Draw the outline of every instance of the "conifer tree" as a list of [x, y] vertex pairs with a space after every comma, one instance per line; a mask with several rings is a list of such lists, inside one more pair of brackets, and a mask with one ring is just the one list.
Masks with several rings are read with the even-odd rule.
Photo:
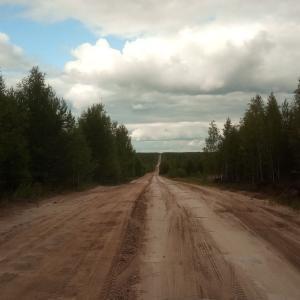
[[12, 191], [22, 184], [26, 184], [30, 179], [30, 174], [28, 169], [29, 157], [27, 146], [27, 141], [25, 137], [26, 121], [26, 117], [24, 113], [20, 108], [16, 100], [14, 90], [7, 91], [2, 76], [0, 76], [0, 191]]
[[281, 170], [281, 159], [283, 136], [283, 131], [282, 116], [276, 99], [273, 93], [271, 93], [268, 99], [266, 107], [266, 130], [267, 152], [268, 162], [269, 176], [273, 182], [280, 180]]

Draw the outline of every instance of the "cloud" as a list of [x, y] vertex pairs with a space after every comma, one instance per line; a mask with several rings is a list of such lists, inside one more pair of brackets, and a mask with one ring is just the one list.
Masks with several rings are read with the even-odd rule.
[[[119, 95], [129, 95], [141, 97], [146, 93], [157, 92], [163, 95], [172, 94], [180, 95], [223, 94], [240, 91], [247, 92], [268, 92], [272, 90], [282, 92], [291, 91], [295, 79], [299, 74], [300, 41], [296, 37], [300, 34], [299, 7], [296, 0], [280, 1], [253, 1], [242, 4], [236, 0], [222, 2], [214, 0], [206, 1], [191, 0], [188, 5], [182, 1], [167, 0], [159, 3], [155, 1], [135, 1], [113, 0], [109, 1], [83, 0], [70, 1], [66, 0], [41, 1], [37, 0], [0, 0], [0, 3], [19, 3], [24, 8], [23, 15], [42, 21], [55, 21], [71, 18], [79, 20], [84, 24], [104, 34], [117, 34], [123, 37], [131, 36], [121, 50], [112, 48], [105, 38], [101, 38], [94, 44], [85, 43], [72, 50], [73, 60], [66, 63], [62, 80], [71, 89], [64, 93], [74, 102], [77, 109], [95, 101], [97, 94], [109, 94], [115, 98]], [[131, 106], [136, 110], [142, 110], [148, 105], [140, 104]], [[84, 87], [86, 93], [81, 93], [84, 99], [80, 99], [79, 89]]]
[[274, 19], [281, 23], [286, 20], [298, 20], [300, 12], [300, 8], [297, 0], [287, 0], [283, 1], [277, 0], [257, 0], [249, 1], [229, 0], [225, 1], [213, 0], [190, 0], [187, 2], [180, 0], [167, 0], [163, 1], [153, 0], [144, 1], [116, 0], [105, 1], [93, 0], [54, 0], [50, 1], [38, 0], [0, 0], [0, 3], [17, 4], [22, 4], [25, 8], [23, 15], [36, 20], [51, 22], [72, 18], [78, 20], [95, 31], [102, 34], [114, 34], [122, 36], [135, 36], [143, 34], [153, 34], [171, 32], [176, 32], [186, 26], [191, 27], [205, 24], [209, 22], [217, 21], [223, 23], [233, 22], [240, 24], [255, 20], [258, 22], [267, 22]]
[[126, 124], [129, 131], [133, 140], [138, 141], [156, 141], [179, 140], [190, 140], [201, 139], [206, 132], [208, 126], [206, 122], [166, 122], [162, 123], [152, 123], [130, 124]]
[[[43, 22], [55, 22], [71, 18], [78, 20], [95, 32], [100, 37], [95, 44], [86, 43], [79, 45], [72, 50], [73, 59], [67, 62], [60, 74], [51, 75], [49, 81], [61, 95], [67, 99], [76, 113], [101, 99], [112, 118], [128, 125], [131, 131], [133, 141], [138, 150], [157, 149], [164, 151], [177, 150], [200, 150], [206, 135], [206, 125], [212, 118], [222, 124], [228, 115], [237, 122], [245, 109], [248, 101], [258, 92], [265, 98], [273, 90], [281, 101], [294, 90], [300, 69], [300, 19], [300, 7], [297, 0], [278, 1], [280, 0], [248, 1], [230, 0], [226, 1], [212, 0], [191, 0], [187, 2], [179, 0], [164, 0], [135, 1], [115, 0], [106, 1], [90, 0], [55, 0], [51, 1], [31, 0], [0, 0], [0, 3], [18, 3], [24, 7], [23, 16]], [[127, 41], [122, 49], [114, 49], [109, 43], [106, 35], [116, 35]], [[6, 52], [15, 53], [15, 58], [7, 59], [8, 68], [12, 68], [17, 57], [22, 57], [17, 48]], [[0, 51], [3, 43], [8, 47], [14, 47], [8, 40], [0, 42]]]
[[168, 140], [166, 141], [140, 141], [142, 142], [133, 141], [133, 144], [136, 150], [136, 151], [141, 152], [191, 152], [197, 152], [202, 151], [204, 145], [204, 141], [199, 141], [198, 144], [190, 144], [192, 143], [186, 140]]
[[8, 70], [12, 71], [13, 70], [23, 70], [29, 67], [29, 61], [25, 56], [23, 52], [22, 48], [19, 47], [11, 43], [9, 36], [4, 33], [0, 33], [0, 68], [5, 71]]
[[155, 101], [167, 101], [171, 95], [178, 96], [185, 100], [193, 97], [200, 100], [200, 95], [223, 95], [240, 92], [249, 93], [268, 93], [272, 90], [276, 92], [287, 93], [292, 90], [299, 71], [298, 62], [300, 58], [299, 48], [300, 42], [293, 38], [295, 30], [300, 33], [300, 27], [294, 28], [294, 32], [287, 29], [268, 30], [262, 26], [255, 25], [226, 27], [218, 26], [210, 26], [203, 28], [186, 28], [173, 35], [145, 37], [126, 42], [122, 50], [112, 48], [105, 38], [101, 38], [94, 44], [87, 43], [80, 45], [72, 51], [74, 59], [66, 63], [62, 79], [69, 85], [73, 84], [65, 95], [73, 101], [77, 109], [83, 108], [88, 104], [94, 102], [98, 94], [98, 99], [105, 96], [106, 101], [122, 99], [127, 99], [134, 111], [151, 110], [155, 105]]
[[[157, 151], [161, 152], [168, 151], [175, 151], [179, 152], [186, 151], [201, 151], [204, 145], [204, 138], [207, 132], [208, 126], [208, 122], [161, 122], [159, 123], [150, 123], [128, 124], [125, 125], [129, 130], [135, 148], [139, 151]], [[221, 127], [221, 122], [216, 124]]]
[[[247, 26], [228, 27], [210, 26], [203, 28], [186, 28], [175, 34], [163, 36], [142, 37], [126, 42], [122, 50], [113, 49], [103, 37], [94, 44], [82, 44], [72, 51], [74, 59], [66, 63], [61, 79], [69, 85], [64, 95], [78, 111], [101, 99], [112, 118], [126, 124], [130, 130], [134, 145], [138, 151], [155, 150], [170, 151], [173, 146], [175, 151], [196, 151], [202, 149], [207, 130], [207, 123], [213, 119], [222, 124], [229, 115], [237, 123], [250, 99], [259, 91], [265, 99], [271, 90], [276, 91], [280, 101], [288, 96], [288, 92], [293, 90], [297, 77], [297, 71], [294, 67], [286, 70], [285, 65], [290, 64], [297, 65], [298, 52], [287, 48], [283, 38], [277, 41], [273, 31], [268, 31], [262, 26], [251, 25]], [[279, 59], [284, 48], [292, 55]], [[281, 37], [282, 32], [276, 31]], [[271, 58], [276, 59], [276, 65]]]

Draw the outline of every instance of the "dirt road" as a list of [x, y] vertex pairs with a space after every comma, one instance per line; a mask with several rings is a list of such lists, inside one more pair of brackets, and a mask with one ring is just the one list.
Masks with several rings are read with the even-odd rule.
[[276, 206], [240, 193], [227, 192], [212, 188], [200, 187], [169, 180], [156, 174], [144, 177], [130, 184], [109, 188], [100, 187], [89, 191], [51, 199], [38, 207], [24, 210], [19, 214], [0, 218], [0, 299], [268, 299], [300, 299], [300, 215], [280, 206]]
[[148, 205], [145, 242], [140, 255], [140, 283], [136, 286], [139, 299], [300, 299], [300, 236], [299, 215], [281, 207], [271, 205], [261, 200], [256, 200], [240, 194], [222, 191], [211, 188], [201, 188], [172, 181], [155, 175], [146, 193]]
[[19, 211], [10, 215], [0, 217], [0, 300], [13, 299], [21, 300], [26, 299], [104, 299], [110, 286], [110, 282], [106, 279], [117, 256], [123, 240], [131, 213], [136, 201], [149, 182], [152, 175], [148, 175], [132, 183], [115, 187], [99, 187], [88, 191], [56, 197], [48, 200], [38, 206]]

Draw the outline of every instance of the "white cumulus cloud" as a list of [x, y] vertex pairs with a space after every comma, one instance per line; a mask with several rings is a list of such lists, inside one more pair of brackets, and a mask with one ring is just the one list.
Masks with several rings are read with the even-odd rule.
[[[206, 133], [208, 126], [207, 122], [164, 122], [162, 123], [150, 123], [130, 124], [126, 124], [131, 136], [134, 141], [157, 141], [180, 140], [190, 140], [194, 141], [197, 140], [201, 140]], [[217, 124], [220, 126], [222, 124]], [[193, 143], [189, 145], [194, 145]]]
[[142, 34], [155, 34], [163, 32], [176, 32], [186, 26], [195, 26], [217, 21], [223, 23], [233, 22], [236, 23], [247, 23], [254, 20], [261, 22], [268, 22], [276, 19], [280, 24], [287, 20], [293, 21], [299, 20], [300, 10], [299, 4], [297, 0], [287, 0], [283, 1], [279, 0], [254, 0], [250, 1], [232, 0], [221, 1], [217, 0], [191, 0], [187, 1], [177, 0], [166, 0], [162, 1], [156, 0], [135, 0], [137, 1], [127, 0], [56, 0], [47, 1], [43, 0], [0, 0], [0, 3], [17, 4], [22, 4], [25, 8], [23, 15], [33, 19], [45, 22], [50, 22], [59, 21], [71, 18], [78, 20], [95, 31], [102, 34], [115, 34], [123, 36], [136, 36]]
[[29, 61], [25, 56], [22, 49], [11, 42], [9, 37], [7, 34], [0, 32], [0, 68], [4, 70], [19, 70], [21, 69], [28, 68], [29, 64]]
[[[44, 22], [52, 22], [70, 19], [78, 20], [98, 35], [98, 41], [94, 43], [83, 43], [72, 50], [72, 59], [66, 63], [60, 74], [49, 79], [59, 93], [69, 101], [76, 112], [81, 111], [91, 104], [101, 100], [113, 118], [127, 124], [137, 149], [183, 150], [196, 150], [203, 144], [208, 122], [214, 119], [222, 124], [228, 115], [237, 122], [251, 97], [258, 93], [265, 97], [273, 90], [281, 101], [293, 91], [300, 73], [300, 6], [297, 0], [256, 0], [250, 1], [230, 0], [226, 1], [212, 0], [164, 0], [135, 1], [119, 0], [102, 1], [94, 0], [54, 0], [50, 1], [34, 0], [0, 0], [0, 3], [21, 4], [24, 9], [21, 14], [28, 18]], [[0, 66], [8, 68], [26, 65], [21, 49], [12, 44], [6, 35], [0, 34]], [[126, 41], [122, 49], [115, 49], [109, 44], [107, 35], [115, 35]]]
[[[299, 74], [299, 63], [300, 55], [298, 41], [293, 39], [291, 30], [289, 39], [283, 34], [282, 30], [269, 30], [260, 25], [255, 24], [246, 26], [228, 27], [217, 26], [202, 28], [187, 28], [169, 36], [161, 36], [143, 37], [127, 42], [121, 50], [112, 48], [104, 37], [100, 39], [94, 44], [85, 43], [72, 50], [74, 59], [66, 63], [63, 74], [63, 78], [69, 85], [73, 84], [65, 95], [73, 99], [77, 98], [75, 106], [80, 109], [81, 103], [84, 107], [88, 103], [87, 94], [93, 103], [98, 93], [98, 99], [105, 94], [106, 99], [131, 98], [131, 105], [134, 110], [142, 110], [152, 105], [157, 99], [153, 99], [148, 103], [133, 103], [143, 98], [145, 94], [155, 92], [163, 98], [171, 94], [185, 96], [212, 94], [216, 95], [237, 92], [259, 92], [263, 93], [272, 91], [279, 92], [290, 92]], [[75, 92], [85, 87], [86, 93]]]

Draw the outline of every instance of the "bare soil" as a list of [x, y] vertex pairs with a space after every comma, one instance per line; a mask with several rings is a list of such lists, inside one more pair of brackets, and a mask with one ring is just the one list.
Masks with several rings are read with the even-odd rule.
[[0, 299], [148, 299], [300, 299], [300, 213], [265, 200], [255, 199], [248, 195], [173, 181], [159, 176], [156, 171], [128, 184], [112, 187], [98, 187], [88, 191], [50, 198], [38, 206], [19, 209], [8, 215], [0, 214]]
[[135, 204], [151, 179], [151, 174], [129, 184], [112, 187], [98, 187], [88, 191], [55, 197], [45, 201], [39, 206], [27, 208], [0, 217], [0, 299], [31, 299], [102, 299], [109, 284], [108, 278], [120, 250], [124, 242], [123, 237], [126, 231]]

